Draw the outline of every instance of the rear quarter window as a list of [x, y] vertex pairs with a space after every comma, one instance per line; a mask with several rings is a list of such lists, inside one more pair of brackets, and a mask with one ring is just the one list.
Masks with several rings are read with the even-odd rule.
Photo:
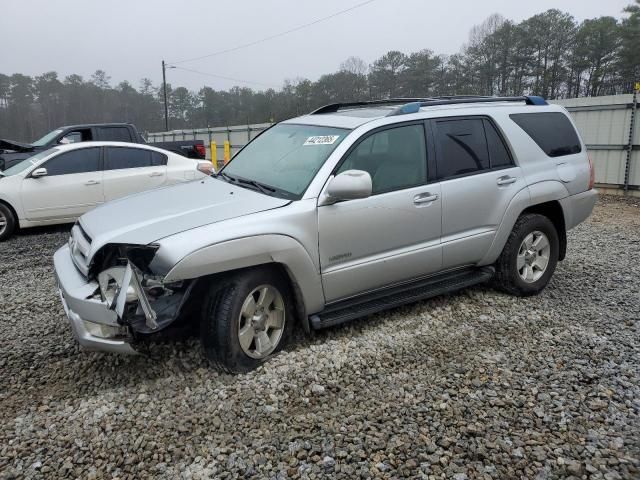
[[167, 160], [168, 160], [167, 156], [161, 153], [155, 151], [151, 151], [151, 165], [154, 166], [163, 166], [167, 165]]
[[542, 113], [531, 113], [511, 114], [510, 118], [527, 133], [544, 152], [550, 157], [557, 157], [579, 153], [581, 152], [581, 145], [577, 132], [565, 114], [558, 112], [546, 112]]

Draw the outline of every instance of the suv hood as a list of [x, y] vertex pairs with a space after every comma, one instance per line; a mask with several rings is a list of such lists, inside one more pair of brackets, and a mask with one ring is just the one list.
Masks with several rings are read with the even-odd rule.
[[0, 139], [0, 151], [4, 150], [8, 151], [21, 152], [31, 152], [36, 148], [32, 145], [8, 140]]
[[121, 243], [145, 245], [171, 235], [202, 226], [287, 205], [291, 201], [266, 195], [211, 178], [199, 180], [140, 193], [107, 203], [83, 215], [79, 221], [82, 227], [91, 239], [91, 257], [103, 246], [109, 243]]

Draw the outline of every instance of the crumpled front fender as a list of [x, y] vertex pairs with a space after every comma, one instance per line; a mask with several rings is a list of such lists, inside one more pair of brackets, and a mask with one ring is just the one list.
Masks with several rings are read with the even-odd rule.
[[267, 234], [240, 238], [208, 246], [188, 255], [171, 268], [164, 278], [165, 283], [182, 280], [193, 279], [213, 274], [271, 263], [278, 263], [283, 265], [287, 270], [301, 293], [306, 313], [310, 314], [321, 310], [324, 306], [324, 297], [320, 275], [308, 253], [301, 244], [291, 237], [274, 234]]

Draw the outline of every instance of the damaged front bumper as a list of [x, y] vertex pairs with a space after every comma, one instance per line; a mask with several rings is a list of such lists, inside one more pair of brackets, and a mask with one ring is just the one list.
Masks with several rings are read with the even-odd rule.
[[75, 337], [82, 346], [88, 349], [118, 353], [135, 354], [136, 350], [131, 345], [132, 338], [127, 327], [122, 325], [118, 320], [118, 316], [115, 310], [109, 308], [106, 302], [102, 301], [95, 293], [100, 291], [97, 281], [88, 281], [76, 268], [71, 258], [69, 246], [67, 245], [57, 251], [54, 256], [54, 263], [58, 286], [63, 306], [68, 317]]
[[71, 256], [70, 246], [66, 245], [54, 254], [54, 264], [60, 294], [65, 311], [70, 321], [75, 336], [80, 344], [88, 349], [120, 353], [137, 353], [133, 345], [144, 337], [148, 338], [168, 327], [178, 318], [195, 282], [177, 282], [167, 286], [157, 277], [142, 274], [130, 261], [125, 264], [108, 268], [99, 274], [97, 280], [88, 280], [77, 268]]

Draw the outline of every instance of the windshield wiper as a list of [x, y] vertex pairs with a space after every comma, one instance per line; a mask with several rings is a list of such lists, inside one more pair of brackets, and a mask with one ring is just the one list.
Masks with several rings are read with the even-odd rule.
[[250, 180], [241, 178], [237, 178], [237, 182], [238, 181], [245, 184], [251, 185], [255, 187], [262, 193], [268, 195], [272, 193], [276, 192], [276, 189], [267, 185], [258, 182], [254, 180]]
[[223, 172], [220, 172], [216, 174], [216, 177], [221, 177], [227, 181], [232, 183], [236, 183], [237, 181], [237, 179]]
[[268, 185], [252, 180], [232, 176], [223, 172], [216, 174], [229, 182], [236, 184], [240, 183], [249, 186], [254, 187], [253, 189], [257, 190], [264, 194], [269, 195], [276, 192], [277, 189]]

